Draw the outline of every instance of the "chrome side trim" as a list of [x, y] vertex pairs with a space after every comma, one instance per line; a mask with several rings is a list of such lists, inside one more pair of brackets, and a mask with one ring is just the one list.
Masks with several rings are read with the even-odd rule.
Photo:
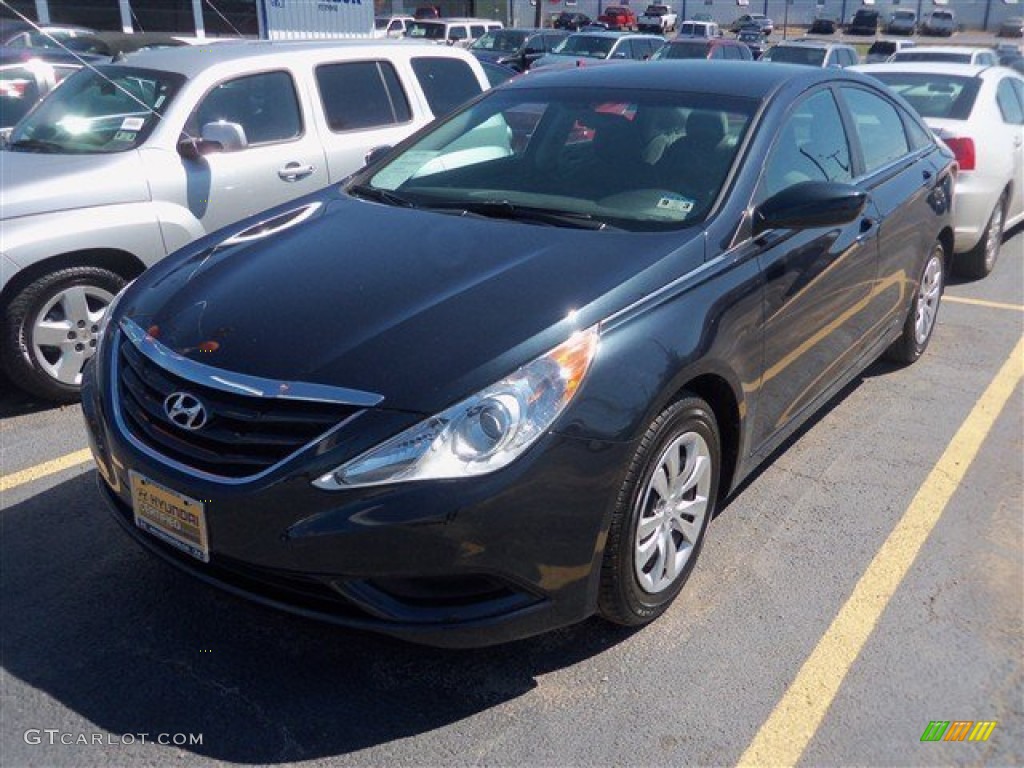
[[109, 340], [112, 346], [110, 374], [113, 385], [111, 393], [113, 416], [118, 432], [136, 449], [155, 461], [179, 472], [205, 480], [226, 485], [242, 485], [260, 480], [281, 468], [280, 467], [347, 426], [366, 411], [356, 411], [336, 425], [273, 464], [257, 473], [240, 477], [226, 476], [208, 472], [176, 460], [161, 453], [139, 439], [128, 427], [124, 420], [121, 399], [121, 382], [119, 373], [121, 352], [119, 348], [120, 340], [116, 331]]
[[149, 335], [137, 324], [129, 318], [122, 318], [119, 327], [138, 350], [153, 363], [179, 377], [200, 385], [232, 394], [263, 398], [326, 403], [366, 408], [378, 406], [385, 399], [382, 395], [346, 388], [303, 382], [291, 382], [269, 379], [228, 371], [190, 360], [170, 349]]

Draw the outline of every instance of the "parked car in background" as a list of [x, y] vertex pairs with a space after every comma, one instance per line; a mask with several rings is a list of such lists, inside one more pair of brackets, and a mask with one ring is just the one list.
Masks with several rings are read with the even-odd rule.
[[[150, 551], [210, 584], [309, 617], [445, 646], [493, 645], [580, 621], [596, 613], [619, 625], [647, 625], [670, 608], [694, 570], [714, 511], [768, 458], [882, 353], [906, 366], [925, 352], [940, 308], [951, 229], [952, 158], [909, 109], [873, 80], [836, 71], [691, 61], [575, 69], [510, 81], [339, 185], [241, 222], [165, 260], [119, 295], [83, 394], [83, 411], [101, 494], [119, 525]], [[640, 158], [646, 136], [672, 130], [680, 136], [655, 165]], [[868, 431], [847, 439], [871, 442]]]
[[120, 64], [102, 64], [72, 75], [16, 126], [0, 156], [2, 270], [0, 359], [11, 381], [37, 396], [65, 402], [77, 397], [83, 365], [92, 356], [106, 306], [125, 283], [171, 251], [268, 206], [290, 200], [340, 180], [362, 165], [369, 150], [399, 142], [418, 128], [485, 90], [489, 84], [477, 60], [466, 51], [414, 43], [332, 41], [312, 43], [249, 43], [139, 51]]
[[677, 37], [691, 37], [714, 38], [721, 37], [722, 33], [718, 24], [712, 21], [686, 20], [679, 25]]
[[832, 16], [817, 16], [813, 21], [808, 30], [809, 34], [826, 34], [830, 35], [837, 32], [840, 25], [838, 20]]
[[79, 26], [44, 24], [40, 25], [30, 24], [17, 19], [0, 18], [0, 46], [31, 48], [59, 48], [62, 43], [81, 35], [93, 34], [95, 30]]
[[392, 38], [396, 39], [404, 36], [409, 24], [415, 20], [413, 16], [392, 15], [388, 16], [375, 16], [373, 38]]
[[563, 11], [556, 16], [552, 23], [553, 28], [558, 29], [572, 31], [578, 31], [592, 23], [592, 19], [585, 14], [576, 12]]
[[618, 6], [612, 5], [606, 7], [601, 15], [599, 15], [597, 21], [606, 25], [607, 29], [612, 30], [622, 30], [635, 31], [637, 28], [637, 18], [635, 12], [628, 6]]
[[771, 35], [774, 30], [774, 26], [773, 21], [764, 14], [754, 13], [750, 13], [739, 16], [735, 19], [729, 27], [730, 32], [736, 33], [742, 28], [754, 24], [760, 27], [763, 31], [765, 35]]
[[552, 51], [534, 62], [532, 69], [553, 66], [566, 66], [576, 62], [591, 60], [647, 60], [666, 42], [659, 36], [608, 31], [577, 32], [569, 36]]
[[998, 65], [998, 58], [993, 50], [988, 48], [960, 46], [914, 46], [908, 49], [899, 50], [892, 54], [889, 61], [898, 63], [923, 62], [961, 63], [994, 66]]
[[802, 39], [780, 42], [768, 49], [761, 57], [760, 61], [805, 65], [817, 67], [847, 67], [859, 63], [859, 58], [855, 48], [847, 44], [815, 40]]
[[675, 30], [677, 26], [677, 15], [671, 5], [659, 4], [652, 4], [647, 6], [644, 14], [637, 21], [638, 31], [664, 35]]
[[694, 38], [677, 37], [668, 41], [651, 57], [656, 60], [675, 59], [694, 59], [738, 60], [750, 61], [754, 59], [749, 46], [735, 39], [721, 38], [707, 39], [698, 37]]
[[106, 61], [104, 57], [88, 56], [74, 56], [56, 48], [45, 48], [5, 47], [0, 49], [0, 134], [6, 136], [12, 126], [29, 112], [32, 107], [66, 77], [79, 69], [84, 62], [99, 63]]
[[[102, 31], [76, 37], [63, 42], [65, 50], [105, 57], [111, 59], [141, 50], [184, 46], [189, 44], [186, 40], [174, 35], [162, 33], [131, 33]], [[215, 44], [213, 39], [207, 44]]]
[[768, 39], [757, 25], [751, 25], [741, 29], [737, 34], [736, 40], [747, 46], [755, 60], [760, 58], [769, 45]]
[[476, 41], [470, 48], [471, 53], [483, 62], [492, 62], [509, 67], [517, 72], [526, 72], [537, 59], [550, 52], [565, 40], [570, 33], [564, 30], [542, 29], [501, 29], [490, 31]]
[[913, 36], [917, 31], [917, 24], [918, 20], [916, 11], [911, 10], [901, 9], [893, 11], [887, 24], [885, 30], [887, 34], [898, 35]]
[[957, 30], [957, 25], [954, 12], [951, 10], [942, 9], [944, 10], [934, 10], [927, 15], [919, 25], [919, 33], [923, 35], [934, 36], [952, 36]]
[[967, 277], [980, 278], [990, 273], [998, 258], [1004, 232], [1024, 220], [1024, 146], [1024, 76], [1004, 68], [973, 64], [932, 62], [923, 63], [889, 63], [863, 66], [857, 69], [878, 79], [898, 94], [922, 116], [927, 124], [955, 153], [960, 169], [955, 188], [955, 268]]
[[881, 13], [877, 10], [869, 8], [860, 8], [855, 13], [852, 20], [846, 29], [846, 34], [859, 35], [869, 35], [873, 36], [878, 33], [881, 23]]
[[997, 32], [997, 36], [1008, 38], [1019, 38], [1024, 37], [1024, 17], [1017, 16], [1007, 18], [1001, 23]]
[[893, 40], [881, 39], [872, 43], [867, 52], [865, 59], [867, 63], [883, 62], [887, 60], [896, 53], [907, 49], [915, 47], [916, 43], [912, 40]]
[[503, 28], [502, 23], [494, 20], [475, 18], [463, 18], [451, 18], [415, 20], [407, 24], [405, 37], [412, 40], [466, 48], [489, 31]]

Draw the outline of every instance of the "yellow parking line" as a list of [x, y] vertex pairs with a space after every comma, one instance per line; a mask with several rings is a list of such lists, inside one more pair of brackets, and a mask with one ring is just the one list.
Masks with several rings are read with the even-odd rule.
[[1008, 303], [997, 302], [944, 295], [941, 301], [999, 309], [1003, 309], [1024, 312], [1024, 305], [1020, 305]]
[[22, 485], [91, 461], [91, 452], [87, 449], [83, 449], [5, 476], [0, 476], [0, 492], [5, 492]]
[[797, 763], [823, 720], [851, 666], [857, 658], [880, 617], [963, 478], [1002, 409], [1024, 375], [1024, 342], [1022, 338], [958, 430], [918, 491], [907, 510], [877, 553], [828, 629], [802, 667], [796, 677], [739, 760], [740, 765], [791, 766]]

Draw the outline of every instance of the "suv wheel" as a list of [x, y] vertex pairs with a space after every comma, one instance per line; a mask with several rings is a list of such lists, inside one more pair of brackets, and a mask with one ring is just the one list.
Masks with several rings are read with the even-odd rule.
[[107, 307], [126, 282], [121, 276], [102, 268], [81, 266], [49, 273], [21, 289], [5, 308], [4, 332], [0, 342], [0, 356], [5, 371], [13, 383], [31, 394], [57, 402], [71, 402], [78, 398], [84, 364], [95, 354], [100, 322]]

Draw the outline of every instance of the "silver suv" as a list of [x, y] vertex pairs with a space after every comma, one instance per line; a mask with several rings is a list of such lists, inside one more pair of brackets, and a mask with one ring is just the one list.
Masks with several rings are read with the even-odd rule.
[[339, 181], [362, 165], [370, 149], [399, 142], [420, 127], [486, 89], [488, 83], [478, 61], [466, 51], [423, 44], [355, 42], [280, 43], [254, 42], [144, 51], [120, 63], [90, 67], [70, 77], [16, 126], [0, 158], [0, 304], [4, 317], [0, 357], [10, 379], [21, 388], [46, 399], [65, 401], [77, 398], [83, 365], [93, 355], [104, 310], [125, 283], [167, 254], [197, 238], [253, 214]]

